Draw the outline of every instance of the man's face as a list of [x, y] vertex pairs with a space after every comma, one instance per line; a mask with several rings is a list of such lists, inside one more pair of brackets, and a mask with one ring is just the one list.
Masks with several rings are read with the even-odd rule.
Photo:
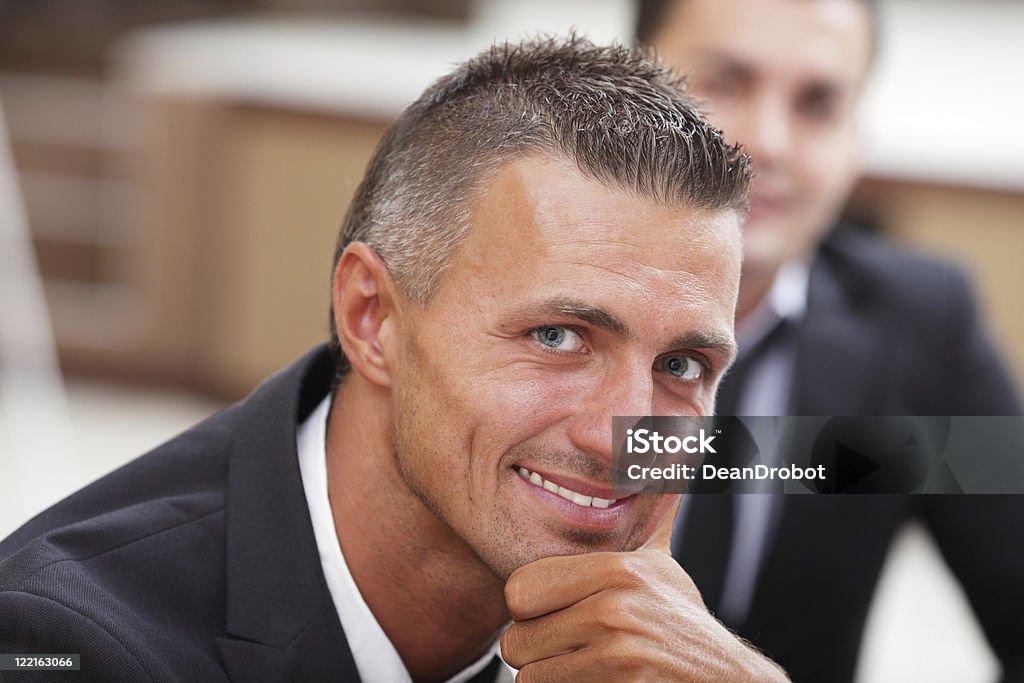
[[871, 60], [871, 25], [868, 11], [860, 0], [679, 0], [669, 12], [651, 44], [664, 59], [688, 75], [692, 93], [703, 100], [710, 120], [751, 154], [755, 172], [750, 214], [744, 229], [745, 274], [772, 274], [785, 262], [808, 255], [836, 215], [855, 177], [857, 165], [855, 119], [856, 101]]
[[[733, 319], [741, 256], [739, 218], [734, 211], [711, 212], [674, 208], [583, 178], [572, 164], [528, 158], [503, 166], [473, 206], [470, 232], [426, 307], [402, 304], [398, 328], [402, 339], [392, 375], [392, 431], [400, 472], [412, 491], [501, 578], [527, 563], [546, 556], [635, 549], [648, 540], [676, 499], [672, 496], [639, 495], [611, 501], [612, 415], [710, 415], [717, 383], [733, 356]], [[528, 481], [519, 468], [543, 478]]]

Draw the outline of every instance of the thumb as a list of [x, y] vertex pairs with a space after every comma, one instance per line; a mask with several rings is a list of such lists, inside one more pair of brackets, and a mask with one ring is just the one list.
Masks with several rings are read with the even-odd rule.
[[642, 547], [646, 549], [655, 549], [671, 556], [671, 538], [676, 517], [683, 497], [679, 495], [668, 511], [651, 537]]

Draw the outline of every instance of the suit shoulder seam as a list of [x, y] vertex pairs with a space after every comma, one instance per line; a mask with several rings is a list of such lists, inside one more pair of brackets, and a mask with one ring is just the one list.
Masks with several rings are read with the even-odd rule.
[[[0, 589], [0, 591], [14, 590], [19, 591], [33, 578], [42, 572], [56, 565], [69, 562], [82, 562], [100, 557], [107, 553], [122, 549], [155, 536], [204, 519], [223, 511], [226, 506], [221, 505], [214, 509], [192, 518], [150, 532], [126, 542], [91, 554], [79, 557], [65, 557], [53, 560], [36, 568], [19, 583], [17, 587], [6, 589]], [[36, 539], [45, 537], [41, 536]]]
[[108, 636], [111, 640], [119, 645], [124, 652], [128, 654], [141, 671], [143, 671], [150, 682], [155, 680], [148, 669], [131, 650], [129, 650], [121, 640], [116, 637], [106, 628], [97, 622], [91, 617], [52, 597], [20, 589], [1, 589], [0, 595], [9, 594], [24, 595], [50, 602], [80, 617], [94, 626]]

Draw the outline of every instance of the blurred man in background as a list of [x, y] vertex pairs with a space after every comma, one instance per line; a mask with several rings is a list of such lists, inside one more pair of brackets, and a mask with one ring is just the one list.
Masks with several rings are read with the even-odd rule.
[[[744, 265], [737, 314], [738, 362], [721, 387], [716, 412], [726, 415], [1016, 415], [1021, 409], [1005, 370], [980, 323], [964, 276], [951, 266], [898, 250], [850, 226], [836, 226], [836, 219], [858, 175], [857, 104], [873, 61], [877, 39], [874, 3], [862, 0], [644, 0], [640, 4], [636, 37], [688, 75], [692, 93], [703, 100], [710, 119], [752, 155], [755, 175], [744, 239]], [[894, 532], [911, 516], [923, 520], [961, 583], [1009, 680], [1024, 680], [1024, 627], [1012, 606], [1024, 604], [1024, 542], [1016, 525], [1024, 515], [1024, 505], [1017, 497], [862, 496], [840, 498], [755, 496], [696, 496], [682, 509], [673, 550], [719, 617], [778, 660], [797, 681], [851, 681], [871, 598]]]

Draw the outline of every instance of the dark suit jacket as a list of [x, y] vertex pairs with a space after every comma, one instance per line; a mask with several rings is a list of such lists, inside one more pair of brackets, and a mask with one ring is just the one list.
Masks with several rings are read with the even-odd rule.
[[[23, 680], [167, 681], [358, 681], [357, 672], [321, 569], [297, 463], [296, 426], [328, 392], [333, 370], [323, 347], [262, 384], [250, 397], [45, 511], [0, 544], [0, 653], [81, 653], [81, 674], [24, 674]], [[0, 680], [15, 680], [13, 673], [0, 673]]]
[[[1024, 498], [1017, 496], [786, 496], [776, 531], [767, 550], [746, 622], [733, 627], [780, 662], [796, 681], [852, 681], [870, 601], [893, 535], [908, 518], [923, 520], [962, 585], [995, 652], [1003, 662], [1005, 681], [1024, 681], [1024, 622], [1019, 613], [1024, 603]], [[848, 229], [840, 229], [825, 242], [812, 266], [808, 307], [800, 329], [790, 415], [1018, 415], [1021, 408], [1010, 382], [979, 321], [964, 277], [954, 267], [884, 245], [879, 239]]]

